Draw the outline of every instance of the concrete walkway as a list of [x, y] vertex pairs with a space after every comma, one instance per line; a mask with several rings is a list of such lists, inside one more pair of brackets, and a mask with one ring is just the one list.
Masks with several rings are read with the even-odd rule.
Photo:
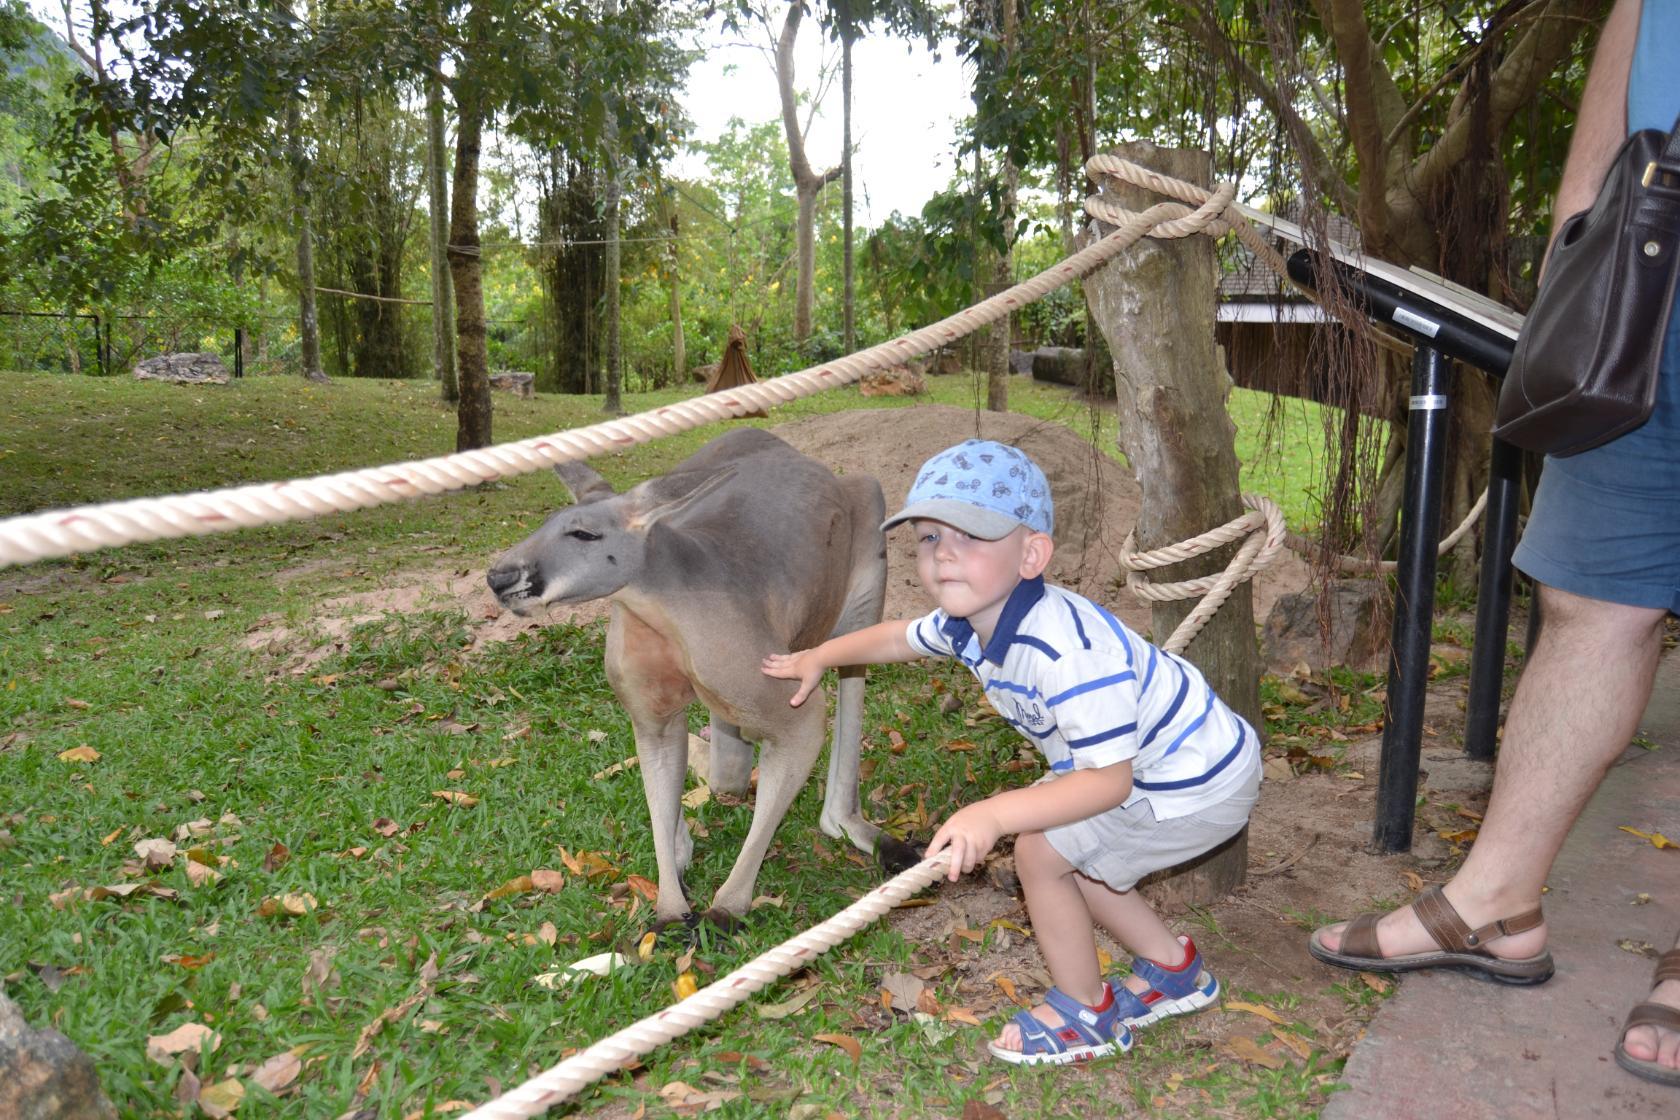
[[1680, 1118], [1680, 1089], [1657, 1086], [1621, 1071], [1611, 1055], [1626, 1013], [1649, 992], [1653, 954], [1671, 948], [1680, 929], [1680, 849], [1663, 849], [1618, 829], [1622, 825], [1667, 835], [1680, 843], [1680, 653], [1671, 652], [1660, 666], [1655, 694], [1642, 725], [1644, 736], [1660, 749], [1630, 748], [1609, 775], [1569, 837], [1551, 876], [1545, 906], [1558, 971], [1551, 982], [1531, 989], [1507, 988], [1448, 973], [1409, 975], [1380, 1011], [1346, 1064], [1344, 1084], [1321, 1113], [1324, 1120], [1434, 1120], [1528, 1120], [1545, 1117]]

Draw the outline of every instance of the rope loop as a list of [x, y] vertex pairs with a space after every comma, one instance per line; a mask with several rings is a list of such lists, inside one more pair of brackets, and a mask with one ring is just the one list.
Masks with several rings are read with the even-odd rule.
[[[1161, 647], [1168, 652], [1181, 653], [1241, 583], [1271, 564], [1286, 542], [1287, 534], [1281, 509], [1269, 499], [1258, 495], [1244, 495], [1242, 500], [1249, 512], [1187, 541], [1144, 552], [1135, 551], [1135, 529], [1125, 538], [1119, 562], [1128, 573], [1126, 585], [1137, 597], [1154, 603], [1201, 597], [1200, 601]], [[1194, 558], [1239, 540], [1243, 543], [1224, 571], [1213, 575], [1169, 583], [1152, 583], [1140, 573]]]

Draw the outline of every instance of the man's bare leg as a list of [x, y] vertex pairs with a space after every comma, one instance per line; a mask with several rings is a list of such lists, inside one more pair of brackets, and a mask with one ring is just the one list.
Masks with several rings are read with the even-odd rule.
[[[1528, 911], [1540, 904], [1542, 886], [1570, 828], [1609, 768], [1630, 742], [1652, 692], [1666, 611], [1606, 603], [1541, 586], [1542, 628], [1509, 710], [1487, 815], [1463, 867], [1443, 892], [1471, 928]], [[1377, 928], [1384, 957], [1432, 951], [1436, 946], [1409, 906], [1387, 915]], [[1539, 955], [1547, 940], [1543, 926], [1488, 943], [1488, 951], [1507, 959]], [[1340, 949], [1340, 926], [1319, 936], [1326, 948]]]

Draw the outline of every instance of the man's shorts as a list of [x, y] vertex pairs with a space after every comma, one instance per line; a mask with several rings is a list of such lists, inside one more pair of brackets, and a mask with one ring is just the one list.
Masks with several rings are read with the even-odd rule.
[[1141, 878], [1156, 871], [1174, 867], [1206, 852], [1238, 833], [1244, 827], [1257, 800], [1261, 771], [1257, 754], [1248, 773], [1228, 799], [1185, 816], [1158, 821], [1147, 798], [1088, 819], [1045, 830], [1045, 837], [1058, 853], [1085, 876], [1102, 882], [1117, 891], [1130, 890]]
[[1670, 316], [1663, 354], [1657, 401], [1651, 419], [1638, 429], [1597, 448], [1570, 457], [1546, 459], [1526, 529], [1513, 559], [1516, 567], [1540, 583], [1584, 597], [1630, 606], [1663, 609], [1680, 614], [1680, 311]]

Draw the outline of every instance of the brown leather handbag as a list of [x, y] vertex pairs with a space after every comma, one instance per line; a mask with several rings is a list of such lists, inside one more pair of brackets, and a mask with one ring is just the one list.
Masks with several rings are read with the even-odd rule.
[[1555, 239], [1536, 299], [1521, 328], [1498, 401], [1493, 433], [1513, 445], [1562, 457], [1588, 450], [1643, 425], [1653, 410], [1662, 348], [1680, 266], [1680, 121], [1668, 134], [1652, 129], [1636, 132], [1624, 142], [1592, 207], [1567, 219]]

